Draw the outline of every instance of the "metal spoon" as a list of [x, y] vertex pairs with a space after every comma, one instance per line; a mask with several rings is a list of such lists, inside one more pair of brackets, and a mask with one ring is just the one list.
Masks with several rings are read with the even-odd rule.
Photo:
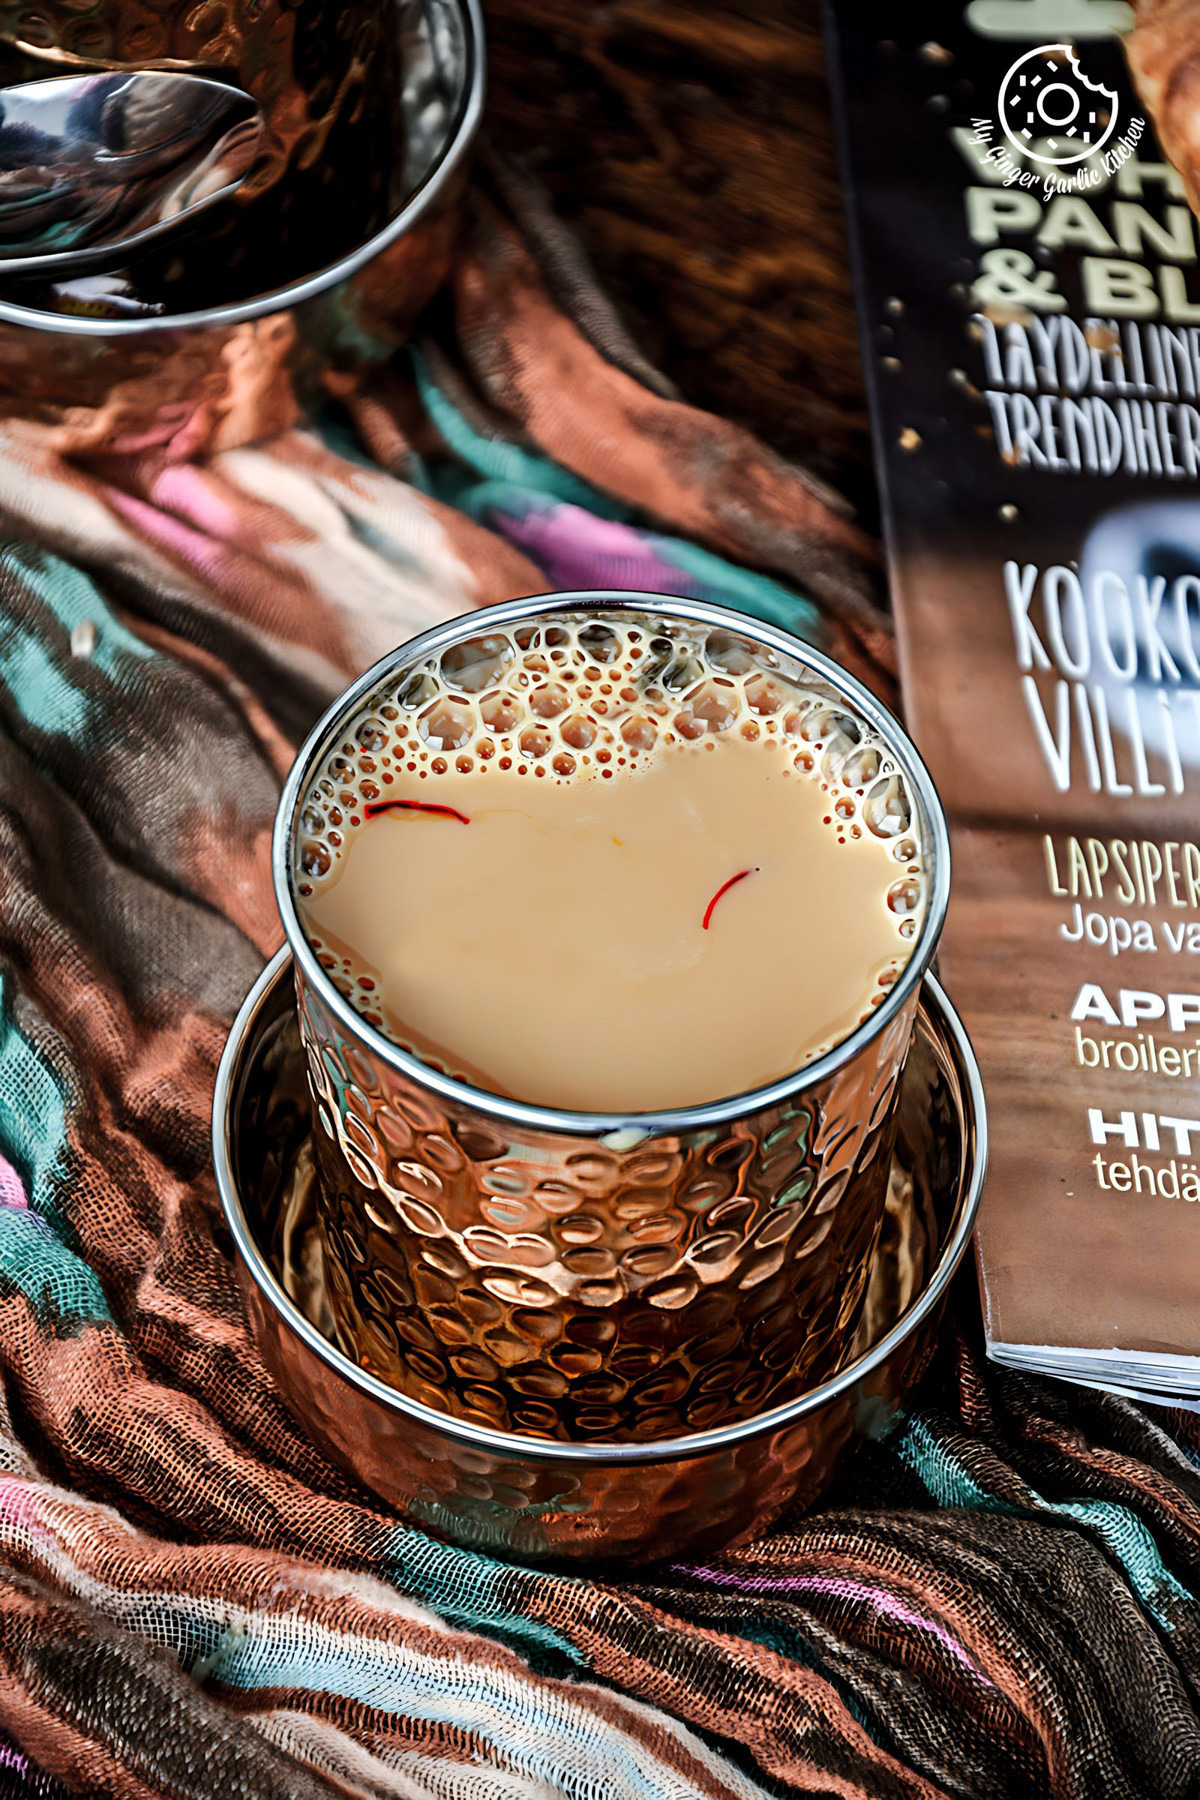
[[125, 255], [168, 233], [237, 190], [255, 159], [263, 133], [263, 118], [254, 100], [241, 91], [195, 75], [163, 72], [123, 72], [56, 78], [0, 89], [0, 273], [38, 273], [59, 282], [86, 268], [117, 265]]

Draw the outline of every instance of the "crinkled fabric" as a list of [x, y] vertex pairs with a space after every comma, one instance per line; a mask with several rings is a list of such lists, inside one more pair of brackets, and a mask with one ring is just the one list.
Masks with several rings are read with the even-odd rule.
[[889, 1440], [868, 1448], [819, 1512], [737, 1552], [608, 1582], [512, 1568], [423, 1536], [327, 1465], [285, 1411], [248, 1338], [211, 1174], [208, 1118], [215, 1066], [236, 1007], [280, 935], [267, 872], [272, 812], [293, 748], [328, 698], [380, 654], [432, 621], [514, 595], [597, 583], [699, 595], [775, 620], [822, 644], [891, 695], [892, 641], [874, 600], [873, 552], [833, 497], [733, 426], [690, 409], [639, 361], [574, 252], [513, 193], [477, 207], [451, 286], [411, 349], [361, 385], [342, 385], [304, 428], [195, 462], [155, 448], [105, 455], [19, 420], [0, 426], [0, 1613], [0, 1794], [177, 1800], [416, 1796], [437, 1800], [751, 1800], [794, 1793], [852, 1800], [1172, 1800], [1200, 1792], [1200, 1442], [1195, 1421], [990, 1370], [980, 1359], [969, 1283], [933, 1375]]

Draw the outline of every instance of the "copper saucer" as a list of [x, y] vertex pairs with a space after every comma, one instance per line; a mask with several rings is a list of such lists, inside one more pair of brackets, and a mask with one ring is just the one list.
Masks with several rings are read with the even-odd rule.
[[328, 1455], [414, 1523], [457, 1543], [526, 1562], [638, 1562], [714, 1550], [761, 1533], [787, 1509], [811, 1505], [857, 1440], [886, 1433], [929, 1360], [951, 1279], [971, 1239], [986, 1163], [986, 1128], [978, 1067], [963, 1029], [938, 982], [928, 976], [901, 1090], [899, 1132], [884, 1229], [859, 1332], [842, 1367], [820, 1385], [772, 1410], [721, 1428], [648, 1443], [568, 1443], [488, 1429], [422, 1405], [362, 1370], [338, 1345], [323, 1301], [319, 1242], [314, 1228], [308, 1094], [296, 1020], [290, 952], [280, 951], [260, 977], [235, 1022], [219, 1070], [214, 1105], [214, 1160], [253, 1335], [281, 1394], [303, 1428]]

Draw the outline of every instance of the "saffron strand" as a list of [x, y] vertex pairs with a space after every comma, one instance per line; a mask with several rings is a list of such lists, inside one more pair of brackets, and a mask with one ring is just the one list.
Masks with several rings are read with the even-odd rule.
[[465, 825], [470, 823], [469, 817], [454, 807], [446, 805], [409, 799], [390, 799], [367, 804], [365, 808], [366, 817], [370, 818], [393, 809], [409, 810], [452, 817]]
[[705, 931], [709, 930], [713, 912], [717, 904], [728, 891], [752, 874], [759, 871], [758, 866], [741, 870], [726, 880], [711, 898], [703, 916], [702, 927]]

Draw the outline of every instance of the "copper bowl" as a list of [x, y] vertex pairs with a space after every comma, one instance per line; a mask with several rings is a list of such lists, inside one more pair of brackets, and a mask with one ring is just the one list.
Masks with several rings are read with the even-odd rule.
[[[221, 5], [198, 5], [192, 0], [0, 0], [0, 42], [5, 81], [71, 72], [165, 69], [224, 79], [251, 94], [263, 112], [264, 130], [257, 157], [232, 209], [252, 221], [220, 242], [214, 259], [226, 281], [230, 263], [280, 271], [255, 285], [278, 285], [293, 272], [280, 269], [287, 258], [300, 257], [294, 273], [305, 274], [312, 265], [304, 250], [316, 231], [334, 241], [330, 261], [385, 224], [396, 131], [392, 115], [399, 45], [390, 5], [365, 0], [223, 0]], [[421, 0], [395, 0], [407, 9]]]
[[217, 1178], [253, 1336], [279, 1391], [304, 1430], [325, 1453], [413, 1523], [460, 1544], [525, 1562], [627, 1564], [716, 1550], [759, 1534], [788, 1509], [808, 1507], [823, 1490], [856, 1440], [885, 1434], [930, 1357], [950, 1282], [971, 1238], [985, 1171], [986, 1125], [978, 1066], [960, 1022], [937, 981], [927, 976], [901, 1087], [898, 1132], [885, 1226], [859, 1331], [843, 1366], [822, 1383], [784, 1405], [721, 1428], [648, 1443], [566, 1443], [484, 1428], [421, 1404], [367, 1373], [338, 1346], [324, 1305], [315, 1217], [306, 1071], [297, 1022], [290, 951], [278, 953], [251, 991], [233, 1027], [216, 1080], [213, 1135]]
[[410, 325], [444, 279], [452, 257], [483, 100], [484, 46], [479, 0], [389, 0], [399, 42], [402, 91], [396, 94], [396, 173], [385, 225], [344, 254], [283, 285], [209, 299], [231, 248], [212, 256], [204, 278], [192, 284], [204, 299], [182, 292], [179, 306], [144, 316], [87, 316], [83, 311], [57, 311], [10, 284], [0, 288], [0, 417], [18, 415], [57, 428], [57, 446], [66, 453], [159, 449], [169, 456], [192, 457], [237, 446], [294, 426], [327, 373], [384, 359], [405, 340]]

